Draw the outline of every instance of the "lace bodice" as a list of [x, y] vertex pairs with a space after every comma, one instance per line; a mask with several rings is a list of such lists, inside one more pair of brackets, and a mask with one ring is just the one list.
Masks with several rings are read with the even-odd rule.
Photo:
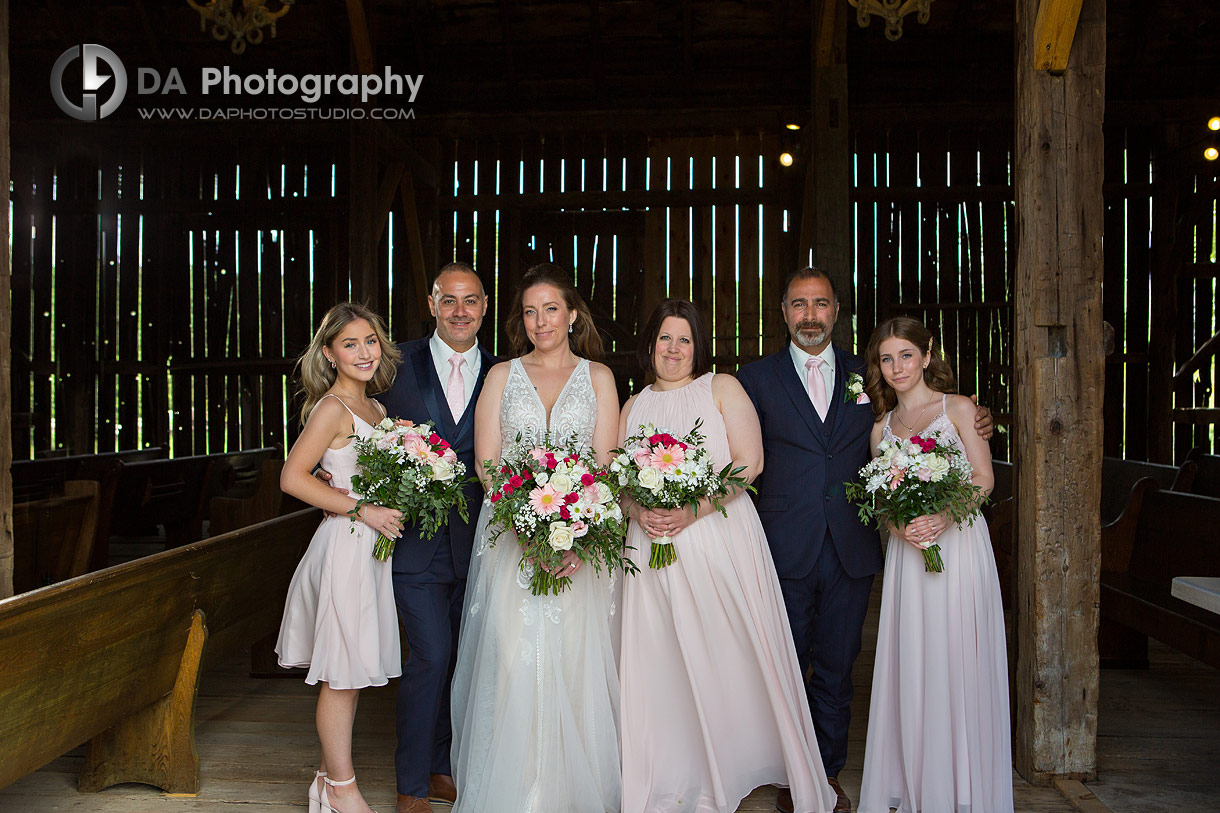
[[[916, 434], [926, 438], [936, 436], [960, 451], [965, 455], [966, 451], [955, 426], [947, 415], [946, 406], [946, 400], [947, 396], [943, 396], [941, 412], [929, 422], [927, 426]], [[892, 410], [886, 414], [886, 420], [883, 430], [883, 439], [893, 441], [899, 440], [891, 428], [891, 421], [893, 414]]]
[[551, 411], [549, 428], [544, 405], [519, 359], [513, 359], [501, 401], [500, 422], [503, 455], [513, 446], [519, 433], [523, 441], [541, 442], [549, 430], [551, 443], [561, 443], [573, 438], [578, 446], [591, 447], [597, 415], [597, 405], [590, 374], [589, 360], [581, 359], [565, 384]]

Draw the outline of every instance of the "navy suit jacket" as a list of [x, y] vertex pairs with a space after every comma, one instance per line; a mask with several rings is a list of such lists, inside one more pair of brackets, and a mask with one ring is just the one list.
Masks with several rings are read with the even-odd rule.
[[[474, 391], [460, 420], [454, 421], [433, 361], [428, 337], [398, 345], [404, 359], [390, 389], [376, 397], [385, 407], [389, 417], [406, 419], [417, 423], [430, 422], [441, 437], [448, 441], [461, 461], [465, 464], [468, 477], [474, 475], [474, 409], [486, 375], [497, 359], [480, 347], [481, 367]], [[476, 522], [483, 498], [483, 489], [476, 481], [465, 488], [470, 522], [463, 522], [457, 510], [452, 510], [449, 523], [430, 538], [423, 537], [415, 527], [407, 526], [394, 548], [392, 566], [393, 572], [420, 573], [427, 569], [439, 544], [450, 545], [457, 577], [465, 578], [469, 565]]]
[[757, 506], [772, 552], [778, 575], [782, 578], [802, 578], [812, 570], [824, 540], [829, 536], [846, 573], [855, 579], [879, 572], [884, 562], [877, 530], [860, 522], [857, 507], [845, 498], [845, 482], [858, 479], [858, 471], [870, 460], [869, 437], [875, 420], [871, 404], [844, 403], [845, 376], [852, 372], [863, 375], [865, 366], [863, 360], [834, 346], [836, 377], [825, 423], [818, 416], [809, 397], [807, 387], [794, 368], [787, 343], [780, 352], [741, 367], [736, 375], [755, 405], [762, 428], [765, 467], [756, 481]]

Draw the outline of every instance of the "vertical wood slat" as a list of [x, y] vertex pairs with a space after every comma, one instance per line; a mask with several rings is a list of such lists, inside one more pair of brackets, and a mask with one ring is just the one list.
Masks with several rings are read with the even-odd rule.
[[[1200, 191], [1201, 205], [1197, 206], [1198, 216], [1194, 223], [1190, 263], [1209, 262], [1216, 242], [1215, 196], [1205, 191], [1216, 187], [1207, 178], [1197, 177], [1196, 186]], [[1191, 355], [1196, 351], [1218, 331], [1216, 297], [1211, 279], [1192, 277], [1190, 283], [1193, 293], [1194, 320], [1184, 320], [1195, 324]], [[1214, 356], [1211, 364], [1206, 364], [1198, 371], [1198, 384], [1192, 384], [1192, 398], [1187, 402], [1189, 406], [1206, 406], [1210, 395], [1214, 399], [1220, 379], [1220, 371]], [[1191, 448], [1200, 447], [1206, 450], [1214, 444], [1215, 427], [1197, 424], [1186, 427], [1184, 434], [1188, 436]], [[1182, 356], [1184, 361], [1191, 356]]]
[[[691, 227], [691, 300], [708, 319], [709, 327], [713, 327], [714, 280], [711, 275], [714, 261], [713, 254], [713, 207], [708, 205], [692, 206]], [[692, 138], [692, 151], [693, 165], [691, 181], [691, 188], [695, 190], [708, 190], [713, 188], [715, 147], [714, 136]]]
[[[919, 248], [918, 252], [917, 285], [918, 295], [915, 301], [921, 304], [939, 303], [946, 293], [939, 289], [938, 269], [944, 265], [945, 259], [941, 253], [937, 235], [943, 220], [944, 201], [950, 196], [945, 184], [947, 142], [945, 129], [941, 128], [926, 128], [918, 134], [917, 146], [918, 164], [917, 174], [921, 188], [928, 190], [917, 205]], [[942, 343], [950, 364], [957, 368], [949, 351], [956, 349], [947, 343], [950, 336], [948, 325], [950, 315], [942, 310], [927, 309], [914, 315], [926, 324]]]
[[97, 326], [95, 385], [97, 396], [97, 406], [94, 422], [98, 452], [115, 451], [115, 434], [116, 377], [113, 364], [118, 360], [118, 327], [116, 317], [119, 278], [117, 256], [118, 165], [114, 158], [99, 152], [100, 195], [101, 199], [98, 213]]
[[[9, 366], [11, 443], [9, 447], [11, 461], [31, 458], [33, 426], [32, 388], [36, 377], [27, 362], [36, 358], [31, 341], [34, 301], [31, 234], [33, 217], [32, 193], [34, 161], [29, 157], [18, 157], [12, 161], [14, 198], [12, 205], [13, 232], [10, 236], [12, 243], [11, 264], [9, 271], [11, 298], [9, 341], [9, 353], [0, 356]], [[0, 103], [0, 117], [6, 115], [3, 111], [8, 99]], [[8, 222], [6, 218], [0, 232], [8, 231]], [[0, 138], [7, 139], [7, 128]], [[0, 257], [1, 264], [6, 258]]]
[[[1124, 190], [1105, 197], [1103, 226], [1106, 236], [1103, 285], [1103, 318], [1114, 330], [1114, 353], [1120, 357], [1125, 350], [1127, 332], [1123, 301], [1125, 288], [1126, 251], [1127, 237], [1125, 226], [1126, 194]], [[1116, 359], [1106, 364], [1103, 413], [1104, 417], [1104, 450], [1106, 455], [1122, 456], [1124, 432], [1123, 405], [1127, 366]], [[1104, 170], [1106, 178], [1120, 179], [1125, 177], [1125, 153], [1126, 129], [1105, 140]]]
[[[159, 318], [160, 309], [169, 303], [169, 289], [185, 287], [189, 272], [183, 254], [186, 236], [181, 233], [178, 218], [168, 212], [164, 201], [169, 196], [171, 168], [158, 159], [158, 152], [146, 147], [141, 154], [141, 175], [145, 208], [139, 219], [141, 238], [139, 263], [141, 268], [139, 321], [138, 328], [142, 345], [141, 360], [155, 363], [159, 368], [172, 360], [168, 322], [180, 321]], [[173, 422], [170, 415], [170, 382], [176, 378], [171, 372], [146, 374], [141, 381], [141, 446], [152, 446], [168, 441], [173, 433]]]
[[[40, 156], [34, 160], [33, 182], [34, 186], [31, 197], [33, 237], [31, 250], [32, 260], [31, 268], [34, 309], [30, 359], [35, 359], [52, 346], [52, 338], [56, 333], [53, 301], [54, 270], [51, 262], [53, 247], [54, 221], [52, 192], [55, 164], [49, 158]], [[32, 442], [34, 455], [60, 447], [63, 441], [52, 436], [52, 418], [59, 403], [59, 393], [63, 386], [61, 375], [40, 375], [35, 378], [33, 388]], [[57, 427], [61, 433], [67, 428], [61, 425]]]
[[[1149, 218], [1150, 193], [1142, 192], [1128, 196], [1126, 212], [1127, 243], [1125, 301], [1123, 315], [1127, 328], [1125, 339], [1126, 352], [1141, 355], [1145, 360], [1140, 362], [1128, 361], [1126, 365], [1126, 390], [1124, 400], [1124, 415], [1125, 431], [1124, 456], [1142, 460], [1147, 459], [1147, 431], [1148, 371], [1147, 360], [1149, 320], [1148, 283], [1150, 267], [1150, 248], [1148, 236], [1151, 226]], [[1144, 181], [1148, 178], [1151, 155], [1151, 136], [1147, 128], [1135, 128], [1129, 131], [1127, 146], [1127, 178]]]
[[[140, 331], [139, 317], [141, 276], [140, 253], [140, 216], [136, 212], [141, 209], [142, 162], [139, 148], [130, 145], [121, 151], [119, 198], [120, 207], [119, 234], [119, 278], [116, 357], [123, 362], [140, 362], [138, 342]], [[120, 376], [118, 383], [118, 422], [121, 428], [117, 432], [116, 446], [120, 449], [137, 448], [141, 442], [141, 417], [145, 411], [141, 402], [141, 381], [148, 376], [128, 372]]]
[[[852, 208], [854, 218], [853, 229], [855, 258], [853, 264], [855, 271], [853, 290], [857, 323], [855, 332], [857, 347], [864, 346], [877, 323], [878, 294], [880, 284], [877, 257], [877, 204], [874, 199], [854, 201]], [[857, 133], [854, 142], [854, 163], [856, 175], [853, 185], [858, 191], [876, 192], [877, 153], [875, 135], [871, 133]]]
[[[260, 319], [257, 352], [264, 358], [279, 358], [284, 356], [282, 336], [283, 326], [282, 290], [284, 269], [282, 262], [283, 238], [286, 231], [285, 224], [281, 218], [275, 218], [262, 233], [259, 255], [260, 273], [258, 294]], [[283, 406], [284, 376], [280, 373], [252, 376], [257, 386], [262, 424], [260, 436], [252, 446], [282, 444], [285, 418]], [[282, 165], [288, 156], [283, 148], [271, 147], [266, 168], [266, 194], [283, 208], [285, 202], [281, 190]]]
[[[981, 293], [983, 300], [988, 302], [1011, 301], [1010, 290], [1008, 285], [1010, 262], [1005, 243], [1007, 203], [983, 202], [980, 206], [982, 240], [981, 257], [982, 282]], [[1010, 401], [1006, 398], [1001, 402], [999, 395], [1008, 391], [1012, 376], [1008, 361], [1011, 357], [1012, 334], [1007, 328], [1006, 311], [987, 311], [985, 332], [986, 362], [979, 367], [986, 380], [985, 390], [990, 400], [986, 402], [996, 412], [1011, 413]], [[992, 132], [985, 138], [980, 161], [980, 178], [983, 185], [988, 186], [1008, 183], [1011, 137], [1002, 137]], [[1007, 445], [1009, 438], [997, 437], [993, 442], [993, 454], [1011, 460]]]
[[[695, 210], [687, 206], [670, 207], [669, 218], [669, 277], [668, 284], [670, 297], [693, 300], [691, 281], [691, 267], [692, 224]], [[694, 179], [692, 171], [693, 139], [683, 138], [671, 143], [671, 189], [682, 191], [694, 189]]]
[[[643, 252], [643, 272], [641, 294], [639, 300], [638, 319], [641, 326], [655, 308], [668, 294], [666, 281], [668, 262], [667, 242], [668, 236], [667, 220], [671, 210], [669, 206], [651, 205], [645, 215], [645, 230]], [[648, 167], [647, 187], [654, 194], [665, 191], [667, 186], [667, 169], [670, 152], [670, 141], [651, 137], [647, 143]]]
[[[958, 256], [954, 246], [948, 248], [955, 253], [955, 272], [961, 300], [976, 303], [984, 301], [979, 291], [982, 271], [978, 261], [981, 236], [979, 208], [977, 204], [959, 203], [951, 214], [952, 232], [957, 238], [962, 254]], [[965, 361], [956, 371], [959, 382], [959, 391], [965, 393], [980, 393], [980, 402], [987, 403], [980, 392], [980, 377], [979, 348], [980, 330], [987, 316], [979, 310], [964, 314], [959, 325], [961, 356]], [[978, 133], [972, 130], [961, 134], [951, 143], [950, 174], [953, 185], [968, 188], [977, 186]]]
[[[788, 270], [784, 264], [793, 262], [793, 256], [784, 250], [786, 241], [783, 229], [784, 217], [784, 205], [781, 200], [773, 204], [764, 206], [762, 216], [762, 275], [760, 287], [763, 338], [762, 353], [768, 355], [779, 351], [787, 342], [787, 331], [780, 304], [783, 280]], [[779, 186], [778, 165], [774, 158], [778, 145], [777, 140], [764, 139], [762, 168], [764, 188], [775, 188]]]
[[[739, 213], [738, 252], [740, 271], [738, 283], [737, 350], [740, 365], [759, 358], [761, 345], [760, 261], [759, 256], [759, 203], [741, 203]], [[740, 159], [740, 183], [743, 191], [759, 191], [759, 160], [761, 153], [761, 137], [738, 137], [737, 142]]]
[[710, 254], [709, 285], [712, 289], [714, 308], [710, 312], [713, 316], [714, 356], [717, 360], [716, 368], [718, 372], [733, 373], [736, 369], [738, 325], [737, 312], [737, 267], [739, 259], [736, 228], [737, 206], [731, 202], [736, 188], [737, 139], [719, 137], [715, 139], [713, 187], [719, 192], [716, 198], [727, 201], [711, 207], [714, 239]]
[[[237, 293], [233, 315], [237, 341], [228, 351], [227, 357], [256, 358], [261, 356], [259, 337], [262, 312], [260, 257], [263, 252], [263, 242], [267, 237], [267, 220], [261, 220], [244, 226], [238, 236], [237, 259]], [[261, 443], [263, 428], [261, 385], [259, 373], [229, 373], [229, 390], [233, 399], [226, 404], [230, 429], [227, 446], [222, 451], [234, 451], [244, 448], [257, 448]], [[268, 145], [250, 148], [242, 165], [239, 194], [242, 202], [262, 205], [268, 200], [269, 178]]]
[[[56, 266], [54, 273], [56, 312], [56, 347], [61, 349], [66, 379], [55, 412], [63, 424], [67, 447], [72, 454], [86, 454], [95, 452], [97, 402], [94, 388], [97, 328], [95, 314], [99, 249], [97, 208], [98, 194], [98, 170], [93, 152], [58, 162], [57, 198], [72, 200], [73, 214], [56, 217]], [[81, 287], [82, 280], [93, 280], [88, 288]]]

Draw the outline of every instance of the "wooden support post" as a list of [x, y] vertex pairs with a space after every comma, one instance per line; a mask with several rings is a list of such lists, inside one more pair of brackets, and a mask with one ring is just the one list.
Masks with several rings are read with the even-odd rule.
[[10, 335], [12, 326], [10, 296], [9, 236], [10, 138], [10, 92], [8, 0], [0, 0], [0, 190], [4, 191], [5, 205], [0, 222], [0, 271], [0, 599], [12, 595], [13, 587], [12, 482], [10, 469], [12, 460]]
[[1015, 332], [1018, 601], [1017, 718], [1014, 759], [1021, 775], [1043, 785], [1058, 777], [1094, 777], [1098, 689], [1097, 635], [1100, 550], [1100, 481], [1102, 452], [1103, 340], [1101, 319], [1103, 128], [1105, 54], [1105, 1], [1085, 0], [1067, 70], [1060, 76], [1034, 70], [1033, 46], [1038, 0], [1018, 0], [1016, 11], [1016, 187], [1018, 247], [1015, 293]]
[[203, 611], [196, 610], [193, 614], [177, 677], [172, 691], [156, 703], [123, 720], [87, 742], [85, 758], [78, 781], [78, 789], [83, 792], [96, 792], [118, 783], [137, 782], [152, 785], [171, 793], [196, 793], [199, 788], [199, 761], [194, 738], [194, 717], [199, 675], [207, 633]]
[[802, 236], [797, 263], [803, 265], [811, 247], [814, 263], [831, 277], [839, 296], [840, 308], [833, 340], [848, 350], [855, 346], [851, 316], [854, 310], [853, 284], [854, 274], [850, 254], [850, 154], [848, 134], [848, 94], [846, 50], [846, 4], [836, 0], [822, 0], [814, 5], [813, 30], [811, 147], [803, 212], [812, 212], [812, 227], [806, 232], [807, 215], [803, 215]]

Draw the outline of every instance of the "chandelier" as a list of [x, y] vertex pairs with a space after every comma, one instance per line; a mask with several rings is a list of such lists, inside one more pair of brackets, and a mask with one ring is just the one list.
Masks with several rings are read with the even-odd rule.
[[902, 18], [913, 12], [917, 12], [917, 19], [920, 24], [926, 24], [929, 20], [931, 0], [848, 0], [849, 5], [857, 9], [857, 22], [860, 27], [867, 27], [869, 23], [869, 14], [884, 18], [886, 24], [885, 37], [894, 42], [902, 36]]
[[[268, 10], [267, 3], [271, 0], [211, 0], [202, 6], [191, 0], [187, 0], [188, 4], [200, 14], [201, 31], [206, 31], [208, 23], [212, 23], [211, 35], [220, 42], [232, 37], [231, 49], [234, 54], [244, 53], [247, 43], [257, 45], [263, 41], [263, 28], [269, 26], [272, 38], [276, 36], [276, 21], [287, 13], [296, 0], [280, 0], [280, 7], [275, 11]], [[234, 11], [235, 4], [240, 7]]]

